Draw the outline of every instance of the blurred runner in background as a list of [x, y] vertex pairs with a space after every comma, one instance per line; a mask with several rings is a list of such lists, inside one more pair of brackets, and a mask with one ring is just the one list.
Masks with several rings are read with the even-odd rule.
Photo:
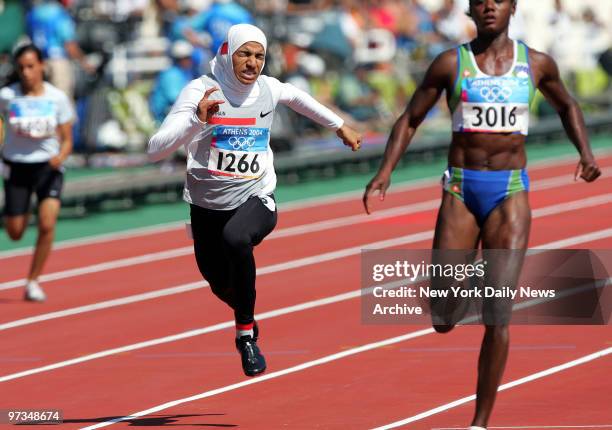
[[2, 151], [5, 200], [4, 223], [7, 233], [12, 240], [18, 240], [23, 236], [29, 220], [31, 196], [36, 193], [38, 201], [38, 237], [30, 270], [27, 277], [25, 299], [35, 301], [44, 301], [47, 297], [37, 281], [51, 250], [60, 203], [64, 172], [62, 165], [72, 150], [71, 126], [75, 116], [70, 101], [64, 92], [44, 81], [44, 64], [41, 51], [33, 45], [26, 45], [17, 49], [14, 55], [15, 65], [20, 81], [0, 89], [0, 112], [5, 132]]

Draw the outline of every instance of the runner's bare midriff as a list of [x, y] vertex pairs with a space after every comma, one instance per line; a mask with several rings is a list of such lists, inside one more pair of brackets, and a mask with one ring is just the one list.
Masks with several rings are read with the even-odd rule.
[[480, 133], [454, 133], [449, 153], [448, 161], [450, 166], [464, 168], [474, 170], [510, 170], [521, 169], [526, 166], [525, 136], [517, 134], [498, 134], [492, 135]]

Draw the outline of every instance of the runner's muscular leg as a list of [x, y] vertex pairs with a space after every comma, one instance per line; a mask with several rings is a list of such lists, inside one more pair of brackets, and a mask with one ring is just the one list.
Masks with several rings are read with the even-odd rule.
[[[436, 226], [433, 243], [433, 250], [472, 250], [477, 248], [479, 240], [480, 229], [474, 216], [460, 199], [445, 191], [443, 194], [441, 206], [438, 213]], [[442, 264], [465, 263], [465, 261], [454, 261], [459, 255], [439, 253], [438, 255], [445, 260], [445, 261], [437, 261]], [[440, 333], [445, 333], [451, 330], [455, 325], [450, 323], [448, 324], [434, 324], [434, 329]], [[444, 316], [447, 308], [451, 314], [458, 303], [452, 302], [448, 302], [449, 308], [445, 307]], [[431, 287], [436, 288], [434, 279]], [[439, 286], [439, 288], [447, 288], [447, 286]], [[449, 259], [453, 261], [446, 261]]]
[[39, 205], [38, 216], [38, 235], [33, 257], [28, 278], [35, 281], [40, 275], [51, 250], [55, 234], [55, 228], [61, 205], [60, 200], [56, 198], [46, 198], [41, 201]]
[[[531, 220], [531, 213], [526, 192], [519, 192], [509, 197], [490, 213], [482, 229], [482, 239], [483, 249], [510, 249], [519, 250], [504, 252], [494, 251], [490, 253], [483, 251], [484, 257], [488, 262], [487, 273], [487, 285], [515, 284], [519, 277], [525, 250], [528, 244], [529, 233]], [[499, 317], [500, 313], [508, 313], [508, 318], [502, 317], [501, 321], [487, 323], [486, 308], [485, 311], [485, 331], [479, 356], [476, 410], [472, 425], [486, 427], [488, 421], [493, 408], [498, 387], [502, 378], [507, 359], [509, 346], [509, 336], [508, 319], [512, 304], [510, 300], [502, 303], [498, 301], [497, 303], [488, 303], [490, 310]]]

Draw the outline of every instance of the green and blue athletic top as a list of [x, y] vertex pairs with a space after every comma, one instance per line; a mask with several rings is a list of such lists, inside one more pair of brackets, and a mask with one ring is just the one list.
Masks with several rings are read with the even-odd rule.
[[514, 41], [514, 56], [513, 65], [506, 74], [499, 76], [493, 76], [483, 73], [479, 68], [469, 43], [457, 48], [458, 69], [456, 81], [453, 92], [449, 98], [449, 107], [452, 113], [453, 131], [467, 133], [514, 133], [527, 135], [529, 123], [529, 108], [535, 94], [535, 89], [528, 57], [528, 48], [524, 43]]
[[[528, 56], [528, 48], [524, 43], [514, 41], [514, 55], [513, 65], [507, 73], [501, 76], [490, 76], [480, 70], [469, 44], [462, 45], [457, 50], [458, 66], [457, 77], [453, 92], [449, 98], [449, 107], [452, 113], [453, 132], [464, 133], [528, 134], [529, 118], [529, 108], [535, 94], [535, 88]], [[443, 176], [443, 189], [461, 200], [475, 217], [478, 225], [482, 226], [492, 211], [510, 196], [516, 193], [529, 190], [529, 178], [525, 169], [515, 170], [487, 171], [470, 170], [465, 168], [449, 167]]]

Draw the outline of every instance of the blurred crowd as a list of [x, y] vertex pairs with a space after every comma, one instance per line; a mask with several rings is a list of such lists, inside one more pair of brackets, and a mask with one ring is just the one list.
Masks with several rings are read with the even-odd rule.
[[[467, 14], [468, 0], [64, 0], [0, 0], [0, 85], [8, 83], [13, 73], [10, 55], [15, 46], [30, 40], [41, 48], [46, 58], [48, 79], [74, 99], [79, 120], [75, 127], [76, 149], [85, 152], [116, 150], [138, 151], [166, 114], [184, 85], [193, 78], [209, 72], [208, 63], [231, 25], [244, 22], [257, 24], [269, 37], [269, 46], [265, 73], [294, 84], [337, 111], [353, 126], [362, 131], [386, 133], [393, 120], [402, 110], [433, 57], [445, 50], [471, 39], [476, 32]], [[519, 1], [518, 12], [511, 25], [511, 36], [553, 55], [559, 63], [565, 79], [579, 97], [595, 99], [609, 88], [612, 71], [612, 0], [601, 0], [596, 3], [555, 0]], [[318, 135], [321, 131], [314, 124], [280, 108], [273, 130], [277, 149], [290, 149], [294, 136]], [[447, 113], [442, 103], [431, 115], [445, 120]]]

